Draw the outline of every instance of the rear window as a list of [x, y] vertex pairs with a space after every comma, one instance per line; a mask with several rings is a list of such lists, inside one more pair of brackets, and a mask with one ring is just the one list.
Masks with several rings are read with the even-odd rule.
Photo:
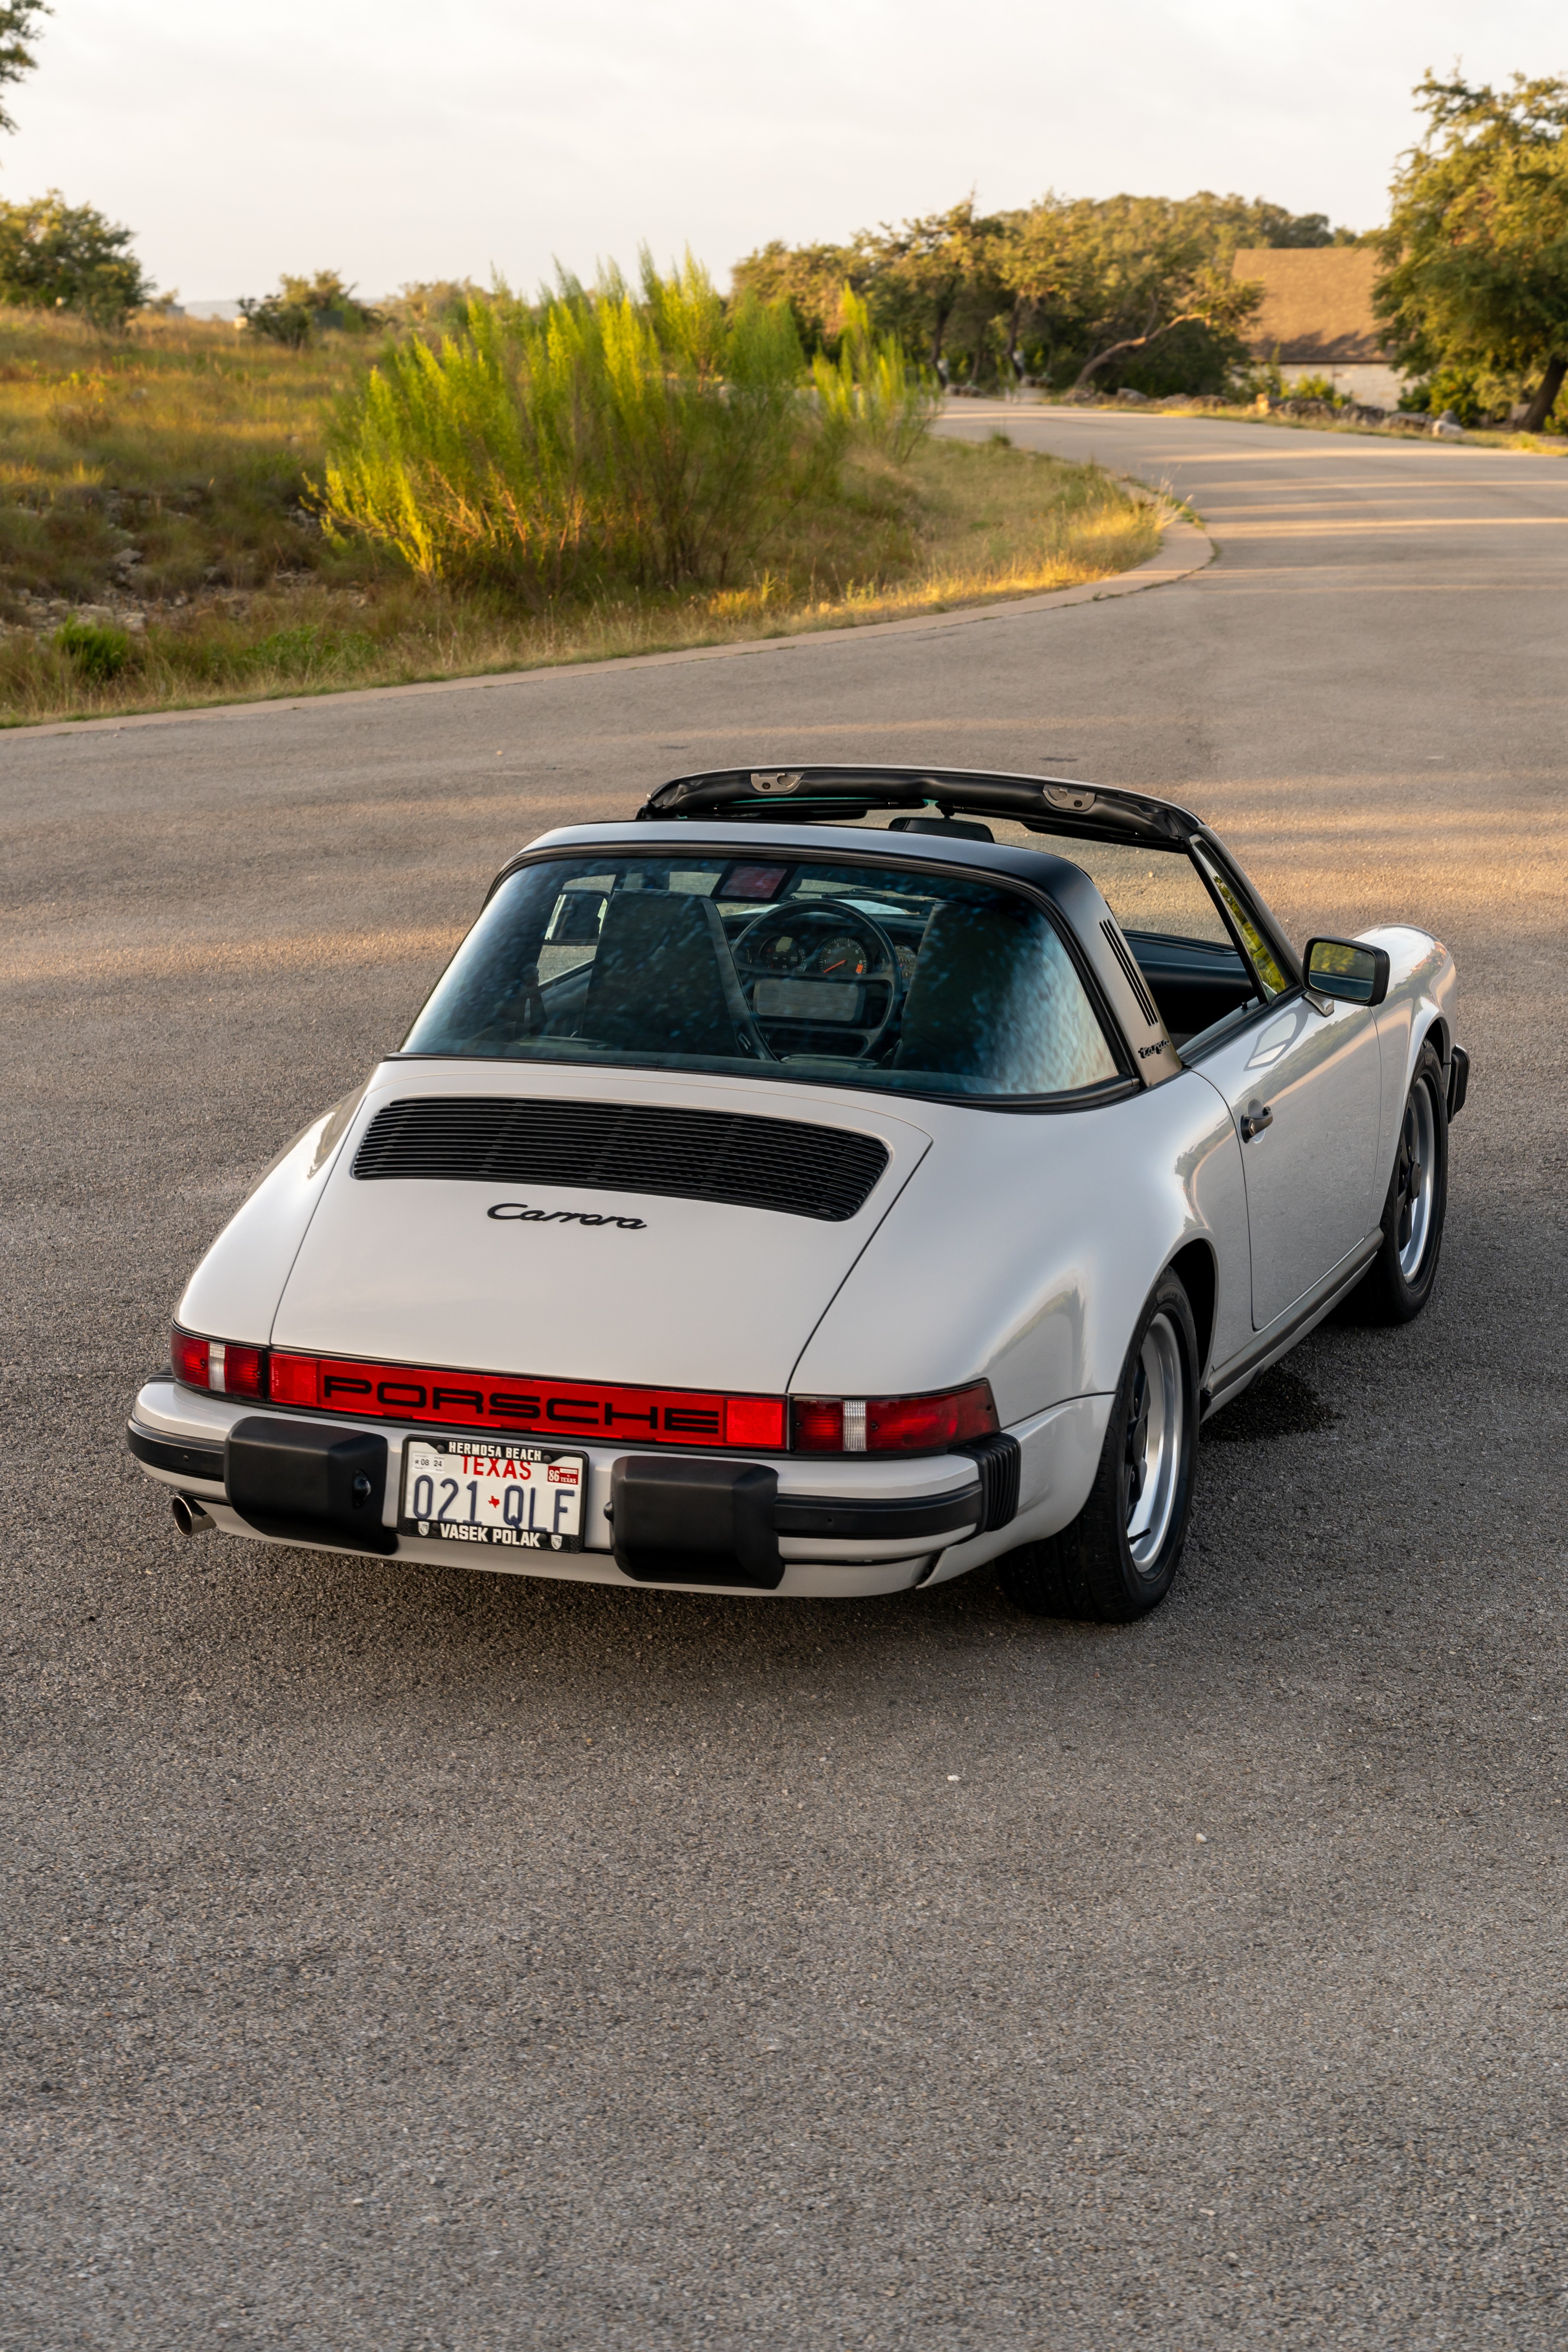
[[997, 1097], [1070, 1095], [1118, 1082], [1121, 1074], [1078, 971], [1048, 919], [1014, 890], [967, 878], [812, 861], [753, 851], [742, 856], [547, 858], [521, 868], [501, 884], [416, 1021], [402, 1050], [411, 1054], [745, 1073], [924, 1094]]

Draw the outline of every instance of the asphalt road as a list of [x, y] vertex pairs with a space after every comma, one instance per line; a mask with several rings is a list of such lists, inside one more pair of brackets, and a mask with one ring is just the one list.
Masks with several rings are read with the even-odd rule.
[[[1110, 604], [689, 661], [0, 740], [5, 1372], [5, 2321], [7, 2346], [398, 2347], [985, 2347], [987, 2351], [1561, 2345], [1568, 2285], [1564, 1448], [1564, 652], [1568, 646], [1568, 465], [1536, 458], [1196, 421], [1008, 414], [1014, 436], [1169, 480], [1206, 519], [1221, 554], [1200, 578]], [[121, 1452], [122, 1419], [192, 1261], [272, 1151], [393, 1043], [502, 856], [560, 819], [629, 810], [650, 782], [700, 762], [882, 753], [1077, 772], [1177, 794], [1225, 829], [1296, 934], [1399, 916], [1434, 926], [1456, 949], [1474, 1087], [1455, 1138], [1447, 1250], [1434, 1307], [1406, 1332], [1327, 1328], [1204, 1444], [1195, 1533], [1173, 1598], [1134, 1629], [1080, 1630], [1012, 1615], [988, 1579], [860, 1606], [684, 1600], [182, 1539]]]

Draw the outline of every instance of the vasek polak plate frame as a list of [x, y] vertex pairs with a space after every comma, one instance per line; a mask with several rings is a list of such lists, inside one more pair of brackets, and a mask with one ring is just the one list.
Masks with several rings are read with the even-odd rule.
[[[400, 1534], [479, 1545], [485, 1548], [544, 1551], [583, 1550], [589, 1469], [587, 1454], [572, 1449], [556, 1449], [481, 1435], [456, 1436], [437, 1433], [413, 1435], [404, 1444], [397, 1527]], [[510, 1460], [536, 1466], [569, 1462], [576, 1465], [576, 1528], [565, 1532], [534, 1527], [483, 1526], [462, 1521], [413, 1516], [408, 1507], [411, 1485], [416, 1475], [415, 1458], [419, 1451], [447, 1461], [461, 1459]], [[531, 1517], [531, 1497], [542, 1489], [531, 1484], [526, 1490], [521, 1483], [511, 1491], [529, 1492]]]

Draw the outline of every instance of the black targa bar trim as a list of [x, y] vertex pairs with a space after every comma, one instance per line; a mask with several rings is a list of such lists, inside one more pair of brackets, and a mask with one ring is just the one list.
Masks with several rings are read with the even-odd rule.
[[657, 789], [637, 813], [641, 820], [658, 821], [694, 815], [752, 815], [807, 823], [826, 811], [843, 816], [879, 808], [1003, 816], [1028, 824], [1035, 819], [1050, 831], [1076, 830], [1087, 837], [1156, 839], [1176, 844], [1202, 830], [1201, 819], [1172, 802], [1075, 779], [962, 770], [805, 763], [763, 774], [742, 769], [700, 772], [670, 780]]

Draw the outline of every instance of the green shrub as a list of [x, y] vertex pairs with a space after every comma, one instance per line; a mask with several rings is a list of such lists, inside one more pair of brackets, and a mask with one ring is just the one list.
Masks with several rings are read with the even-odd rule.
[[102, 683], [116, 677], [129, 662], [132, 647], [128, 633], [111, 625], [69, 619], [55, 632], [54, 644], [67, 656], [82, 678], [92, 683]]
[[1507, 399], [1490, 380], [1482, 378], [1479, 371], [1457, 367], [1443, 368], [1426, 380], [1405, 386], [1397, 404], [1402, 412], [1438, 416], [1451, 410], [1463, 426], [1472, 427], [1484, 420], [1495, 404], [1507, 407]]
[[383, 314], [358, 299], [336, 270], [318, 270], [312, 278], [284, 275], [276, 292], [263, 299], [242, 298], [239, 308], [249, 330], [263, 338], [299, 351], [317, 335], [329, 329], [350, 333], [365, 332], [384, 323]]
[[873, 336], [868, 307], [846, 283], [840, 298], [840, 340], [837, 363], [820, 351], [813, 361], [813, 379], [824, 418], [846, 436], [858, 436], [900, 462], [907, 458], [927, 428], [941, 398], [920, 371], [910, 366], [895, 335]]
[[836, 452], [803, 394], [804, 359], [788, 306], [743, 296], [728, 307], [693, 260], [666, 278], [644, 257], [640, 299], [614, 279], [592, 296], [571, 285], [535, 310], [500, 294], [469, 299], [464, 332], [389, 348], [362, 384], [339, 403], [330, 433], [325, 482], [313, 489], [328, 538], [361, 537], [394, 551], [426, 581], [496, 579], [534, 598], [627, 580], [642, 587], [723, 581], [793, 504], [822, 481]]
[[1288, 386], [1286, 395], [1290, 398], [1317, 401], [1338, 407], [1345, 404], [1345, 396], [1337, 391], [1331, 377], [1320, 373], [1300, 377]]

